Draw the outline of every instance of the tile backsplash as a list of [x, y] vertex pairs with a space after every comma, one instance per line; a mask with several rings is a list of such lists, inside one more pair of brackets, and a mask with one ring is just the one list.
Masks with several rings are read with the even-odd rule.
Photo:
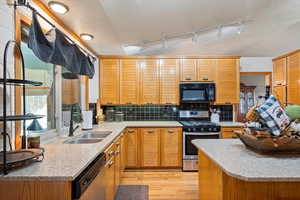
[[[103, 108], [104, 110], [104, 115], [107, 108], [112, 108], [116, 111], [120, 111], [125, 114], [124, 115], [124, 120], [127, 121], [161, 121], [178, 120], [179, 109], [202, 110], [207, 110], [209, 107], [209, 105], [199, 104], [200, 105], [195, 105], [186, 107], [178, 106], [108, 106]], [[221, 121], [232, 121], [233, 119], [233, 109], [231, 105], [224, 105], [222, 106], [211, 106], [211, 107], [219, 109], [221, 111], [220, 118]]]
[[104, 113], [107, 108], [112, 108], [116, 111], [120, 111], [124, 113], [124, 120], [127, 121], [147, 121], [151, 120], [156, 121], [162, 120], [160, 121], [177, 120], [178, 114], [178, 107], [176, 106], [110, 106], [108, 107], [104, 107]]

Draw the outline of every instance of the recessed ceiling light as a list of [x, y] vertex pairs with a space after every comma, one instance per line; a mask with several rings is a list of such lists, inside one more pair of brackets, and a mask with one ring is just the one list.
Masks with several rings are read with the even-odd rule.
[[60, 14], [64, 14], [68, 12], [69, 10], [68, 6], [67, 6], [64, 4], [60, 2], [54, 1], [50, 1], [48, 4], [48, 5], [52, 11], [53, 10], [55, 12]]
[[123, 46], [123, 49], [127, 55], [133, 55], [139, 53], [142, 49], [142, 47], [141, 46], [131, 45], [125, 45], [127, 46]]
[[93, 35], [85, 33], [81, 34], [80, 33], [80, 37], [84, 40], [88, 41], [93, 39], [94, 38]]

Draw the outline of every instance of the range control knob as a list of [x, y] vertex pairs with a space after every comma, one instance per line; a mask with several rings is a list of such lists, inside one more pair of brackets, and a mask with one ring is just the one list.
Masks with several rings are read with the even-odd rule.
[[195, 128], [193, 128], [193, 132], [196, 132], [198, 130]]

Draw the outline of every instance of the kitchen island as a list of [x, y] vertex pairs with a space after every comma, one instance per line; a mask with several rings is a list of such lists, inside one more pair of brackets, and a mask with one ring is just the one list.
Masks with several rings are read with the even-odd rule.
[[199, 190], [200, 200], [281, 200], [293, 200], [300, 199], [300, 192], [298, 191], [300, 187], [300, 155], [261, 155], [249, 150], [238, 140], [234, 139], [205, 140], [194, 140], [193, 143], [199, 150]]

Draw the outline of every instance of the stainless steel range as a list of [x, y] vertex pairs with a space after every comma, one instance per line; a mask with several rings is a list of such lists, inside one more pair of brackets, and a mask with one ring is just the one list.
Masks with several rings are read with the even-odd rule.
[[197, 139], [218, 139], [220, 132], [220, 126], [214, 123], [209, 122], [209, 111], [197, 111], [186, 110], [182, 111], [179, 111], [180, 122], [183, 126], [183, 171], [198, 171], [198, 152], [197, 148], [193, 145], [191, 141]]

